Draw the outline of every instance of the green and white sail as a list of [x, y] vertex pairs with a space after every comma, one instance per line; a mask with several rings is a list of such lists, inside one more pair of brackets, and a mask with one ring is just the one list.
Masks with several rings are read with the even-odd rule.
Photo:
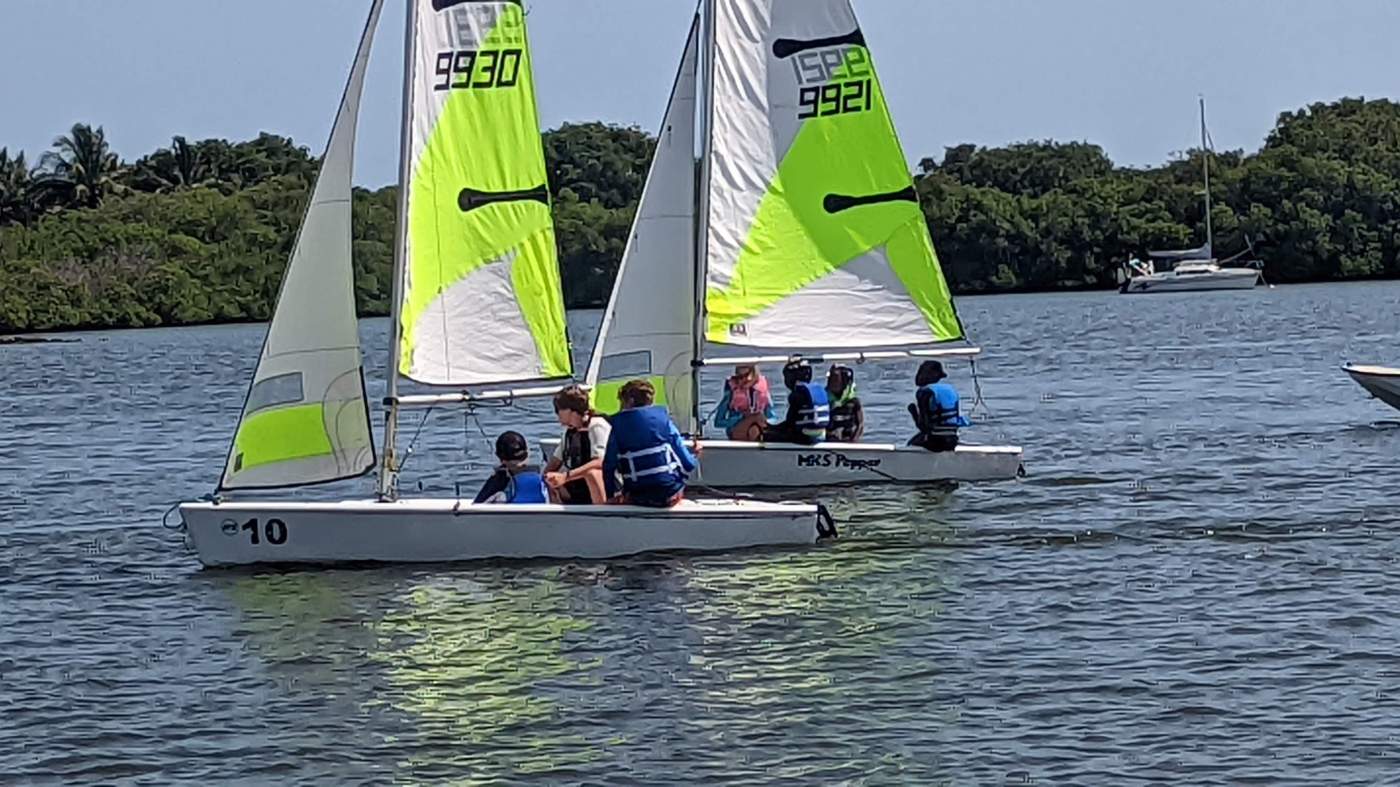
[[399, 295], [400, 331], [399, 372], [427, 384], [458, 385], [564, 377], [572, 373], [556, 247], [523, 4], [509, 0], [409, 0], [416, 3], [408, 93], [407, 217]]
[[658, 138], [656, 150], [585, 380], [592, 390], [595, 407], [603, 412], [616, 412], [618, 388], [629, 379], [647, 378], [657, 390], [657, 403], [667, 405], [682, 432], [696, 433], [691, 360], [695, 349], [696, 270], [695, 263], [696, 180], [695, 135], [699, 17], [692, 26]]
[[374, 0], [303, 221], [292, 253], [219, 488], [225, 490], [297, 486], [357, 476], [369, 471], [375, 464], [368, 407], [364, 392], [351, 256], [351, 206], [353, 161], [358, 113], [368, 59], [383, 0]]
[[865, 348], [909, 346], [962, 338], [962, 333], [865, 38], [848, 0], [714, 0], [711, 135], [704, 198], [705, 338], [712, 343], [793, 348]]

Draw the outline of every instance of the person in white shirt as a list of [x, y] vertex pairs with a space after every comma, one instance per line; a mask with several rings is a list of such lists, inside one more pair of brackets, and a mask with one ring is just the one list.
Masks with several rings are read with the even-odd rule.
[[576, 385], [570, 385], [557, 392], [553, 401], [556, 416], [565, 429], [559, 445], [547, 463], [545, 470], [545, 482], [555, 503], [602, 505], [606, 500], [602, 466], [611, 428], [607, 419], [591, 410], [588, 392]]

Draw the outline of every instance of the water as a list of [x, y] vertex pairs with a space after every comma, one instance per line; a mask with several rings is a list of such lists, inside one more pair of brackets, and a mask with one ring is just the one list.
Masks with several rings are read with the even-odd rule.
[[[963, 320], [990, 352], [979, 368], [995, 420], [966, 433], [969, 440], [1023, 443], [1029, 479], [948, 491], [873, 486], [824, 492], [844, 530], [837, 544], [805, 550], [585, 562], [300, 571], [204, 571], [159, 519], [170, 502], [208, 492], [216, 478], [262, 332], [256, 325], [83, 334], [81, 343], [0, 349], [0, 781], [203, 783], [955, 783], [1376, 784], [1400, 774], [1400, 677], [1397, 608], [1400, 415], [1369, 398], [1336, 368], [1344, 360], [1400, 363], [1400, 282], [1130, 298], [1105, 293], [963, 298]], [[406, 475], [438, 493], [480, 481], [489, 453], [477, 427], [446, 410], [428, 420]], [[909, 366], [859, 368], [874, 438], [905, 434]], [[540, 405], [513, 413], [533, 439], [552, 430]], [[381, 349], [385, 321], [366, 322], [366, 347]], [[597, 314], [579, 314], [574, 334], [588, 340]], [[481, 428], [494, 437], [506, 414], [487, 413]], [[969, 389], [966, 365], [953, 364], [953, 381]], [[364, 480], [325, 494], [366, 492]]]

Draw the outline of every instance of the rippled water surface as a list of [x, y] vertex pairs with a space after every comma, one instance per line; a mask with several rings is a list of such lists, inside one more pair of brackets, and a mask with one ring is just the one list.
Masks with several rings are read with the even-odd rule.
[[[844, 530], [838, 543], [810, 549], [604, 561], [297, 571], [205, 571], [159, 518], [169, 503], [211, 491], [263, 332], [258, 325], [80, 334], [81, 342], [0, 349], [0, 781], [200, 783], [741, 783], [1371, 784], [1400, 779], [1400, 629], [1398, 625], [1400, 414], [1369, 398], [1337, 369], [1344, 359], [1400, 364], [1400, 283], [1127, 298], [1107, 293], [963, 298], [959, 308], [974, 337], [990, 351], [978, 368], [994, 419], [966, 433], [967, 440], [1024, 444], [1029, 477], [1019, 482], [942, 490], [873, 486], [823, 492]], [[551, 431], [548, 411], [536, 405], [466, 423], [459, 412], [437, 411], [424, 426], [405, 477], [439, 493], [479, 481], [488, 462], [485, 437], [514, 420], [534, 438]], [[908, 365], [859, 369], [876, 437], [904, 434]], [[383, 320], [364, 323], [374, 399], [382, 388]], [[590, 340], [597, 314], [575, 314], [575, 337]], [[367, 480], [315, 493], [364, 495]], [[966, 365], [956, 364], [953, 381], [970, 388]]]

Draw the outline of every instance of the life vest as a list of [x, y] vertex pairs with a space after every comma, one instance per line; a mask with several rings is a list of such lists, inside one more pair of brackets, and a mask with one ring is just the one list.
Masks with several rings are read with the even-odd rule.
[[972, 423], [960, 414], [960, 398], [955, 388], [950, 384], [939, 382], [923, 386], [920, 391], [928, 391], [929, 397], [917, 397], [919, 431], [930, 434], [956, 435], [959, 427], [968, 426]]
[[538, 468], [530, 467], [512, 475], [505, 490], [506, 503], [545, 503], [550, 502], [543, 477]]
[[684, 467], [671, 444], [671, 420], [665, 406], [654, 405], [646, 407], [622, 410], [612, 417], [611, 443], [615, 446], [618, 463], [617, 471], [623, 482], [623, 490], [630, 492], [637, 490], [656, 491], [668, 496], [684, 489], [686, 475]]
[[726, 383], [730, 392], [730, 407], [732, 411], [746, 415], [761, 414], [772, 404], [767, 379], [760, 376], [752, 385], [736, 384], [735, 378], [731, 377]]
[[858, 403], [855, 394], [855, 385], [851, 382], [840, 396], [830, 403], [829, 425], [827, 435], [828, 439], [839, 441], [850, 439], [854, 436], [856, 408]]
[[563, 466], [567, 469], [578, 468], [592, 459], [592, 449], [590, 435], [587, 425], [580, 429], [567, 429], [565, 433], [562, 457]]
[[803, 435], [814, 440], [823, 440], [830, 424], [830, 406], [828, 394], [824, 387], [811, 382], [797, 383], [797, 388], [806, 389], [810, 398], [810, 405], [797, 409], [795, 425]]

